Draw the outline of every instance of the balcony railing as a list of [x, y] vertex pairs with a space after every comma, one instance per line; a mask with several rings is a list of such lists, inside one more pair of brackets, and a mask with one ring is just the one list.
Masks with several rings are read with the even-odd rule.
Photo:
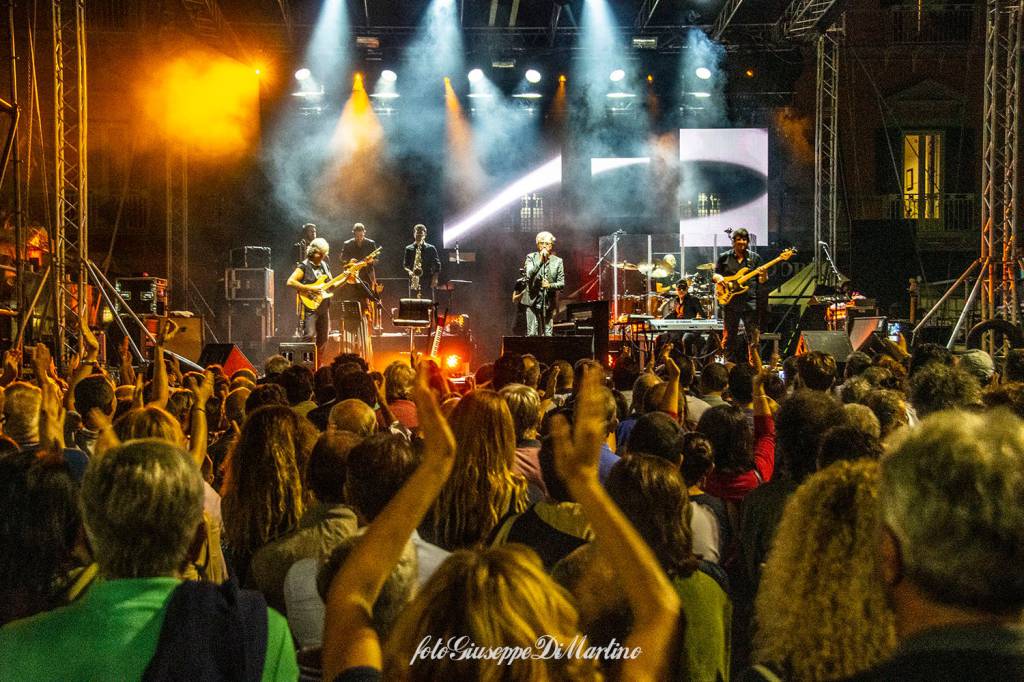
[[883, 195], [858, 195], [851, 198], [850, 207], [854, 219], [867, 220], [915, 220], [918, 233], [961, 233], [978, 229], [979, 221], [977, 195], [973, 194], [885, 194]]

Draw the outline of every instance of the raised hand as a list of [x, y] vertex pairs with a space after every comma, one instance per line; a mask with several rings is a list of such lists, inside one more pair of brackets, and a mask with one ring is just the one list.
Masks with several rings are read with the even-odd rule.
[[663, 348], [660, 359], [665, 367], [668, 381], [676, 381], [680, 378], [681, 372], [680, 368], [671, 356], [671, 344], [666, 344]]
[[597, 481], [600, 450], [606, 434], [605, 405], [601, 389], [603, 385], [602, 371], [588, 366], [584, 372], [581, 385], [577, 394], [574, 426], [571, 433], [566, 419], [558, 414], [552, 419], [551, 432], [553, 438], [556, 470], [558, 474], [567, 485], [574, 481]]
[[120, 441], [114, 430], [109, 416], [105, 414], [97, 408], [93, 408], [89, 414], [92, 422], [95, 426], [99, 437], [94, 445], [93, 456], [97, 457], [101, 456], [114, 447], [120, 445]]
[[52, 362], [52, 357], [49, 348], [45, 345], [41, 343], [37, 343], [34, 349], [32, 360], [32, 364], [37, 380], [40, 384], [44, 383], [49, 373], [49, 369]]
[[215, 380], [213, 372], [208, 369], [204, 373], [203, 379], [200, 383], [194, 376], [189, 376], [186, 381], [186, 388], [193, 394], [195, 401], [195, 406], [205, 410], [207, 402], [213, 397]]
[[454, 462], [456, 447], [455, 439], [449, 424], [442, 414], [435, 394], [429, 386], [430, 369], [428, 363], [420, 363], [413, 389], [413, 399], [416, 404], [420, 430], [424, 441], [424, 463], [428, 462], [450, 468]]
[[39, 433], [41, 445], [45, 448], [51, 448], [58, 453], [64, 449], [64, 431], [65, 413], [61, 406], [61, 402], [57, 387], [53, 382], [46, 380], [40, 380], [41, 395]]

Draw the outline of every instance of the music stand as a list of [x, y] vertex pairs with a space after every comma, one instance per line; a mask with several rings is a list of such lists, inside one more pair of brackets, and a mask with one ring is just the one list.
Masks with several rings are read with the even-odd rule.
[[399, 308], [397, 316], [393, 320], [393, 324], [397, 327], [408, 329], [410, 355], [415, 352], [414, 334], [416, 329], [423, 329], [431, 326], [433, 318], [432, 312], [434, 304], [432, 300], [419, 298], [404, 298], [399, 300]]

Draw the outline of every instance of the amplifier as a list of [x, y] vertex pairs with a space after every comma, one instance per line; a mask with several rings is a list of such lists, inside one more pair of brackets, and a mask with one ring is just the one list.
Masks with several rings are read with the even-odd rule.
[[274, 297], [274, 271], [268, 268], [230, 268], [225, 271], [225, 296], [227, 301], [272, 301]]
[[[167, 308], [167, 280], [163, 278], [151, 277], [132, 277], [130, 278], [116, 278], [115, 283], [115, 288], [130, 310], [138, 315], [165, 315]], [[121, 309], [121, 304], [117, 303], [118, 315], [128, 312]]]
[[231, 268], [256, 269], [271, 269], [271, 250], [269, 247], [253, 246], [243, 246], [231, 250], [229, 260]]

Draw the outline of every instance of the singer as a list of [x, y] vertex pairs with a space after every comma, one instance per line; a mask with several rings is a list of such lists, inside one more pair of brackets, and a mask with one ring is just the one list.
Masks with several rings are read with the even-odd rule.
[[565, 286], [563, 260], [553, 254], [555, 238], [550, 232], [544, 231], [537, 234], [536, 239], [537, 250], [527, 255], [524, 267], [526, 285], [519, 303], [526, 308], [527, 336], [543, 335], [548, 337], [552, 334], [554, 317], [556, 310], [556, 292]]

